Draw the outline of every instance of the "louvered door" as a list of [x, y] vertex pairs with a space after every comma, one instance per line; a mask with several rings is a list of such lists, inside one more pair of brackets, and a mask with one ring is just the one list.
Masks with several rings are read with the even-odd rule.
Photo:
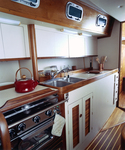
[[81, 129], [82, 131], [82, 99], [79, 100], [70, 105], [69, 106], [69, 136], [70, 150], [74, 150], [77, 149], [80, 144], [81, 144], [82, 140]]
[[83, 125], [85, 128], [84, 129], [83, 140], [83, 142], [86, 137], [87, 139], [87, 135], [88, 137], [91, 132], [92, 128], [92, 93], [88, 94], [87, 96], [83, 97], [83, 115], [84, 113], [83, 118]]

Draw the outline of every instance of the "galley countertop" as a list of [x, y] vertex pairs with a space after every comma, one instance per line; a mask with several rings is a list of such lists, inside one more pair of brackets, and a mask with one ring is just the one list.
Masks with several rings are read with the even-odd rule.
[[72, 77], [76, 77], [79, 78], [84, 79], [84, 80], [74, 83], [71, 84], [63, 87], [56, 87], [48, 85], [46, 85], [42, 82], [40, 82], [40, 85], [43, 85], [49, 87], [55, 88], [59, 90], [59, 94], [64, 94], [69, 92], [78, 88], [86, 85], [101, 79], [105, 77], [115, 73], [118, 72], [118, 69], [114, 69], [112, 70], [106, 70], [102, 71], [99, 73], [98, 74], [94, 73], [83, 72], [71, 74], [70, 76]]

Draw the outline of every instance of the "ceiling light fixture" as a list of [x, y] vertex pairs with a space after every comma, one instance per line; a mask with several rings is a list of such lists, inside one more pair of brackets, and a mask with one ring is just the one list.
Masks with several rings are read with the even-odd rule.
[[8, 24], [15, 25], [20, 25], [22, 23], [19, 21], [13, 20], [4, 18], [0, 18], [0, 23]]
[[123, 6], [124, 5], [120, 5], [116, 8], [122, 8]]

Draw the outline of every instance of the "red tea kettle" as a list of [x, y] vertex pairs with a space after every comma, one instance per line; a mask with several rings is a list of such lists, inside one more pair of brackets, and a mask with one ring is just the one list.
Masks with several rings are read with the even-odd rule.
[[[33, 77], [31, 71], [27, 68], [23, 67], [19, 69], [18, 69], [15, 76], [15, 84], [14, 82], [15, 86], [15, 91], [19, 93], [24, 93], [29, 92], [35, 89], [35, 88], [38, 84], [38, 81], [33, 80]], [[27, 69], [30, 73], [31, 75], [31, 79], [27, 79], [25, 75], [22, 76], [22, 79], [17, 80], [17, 74], [20, 69]]]

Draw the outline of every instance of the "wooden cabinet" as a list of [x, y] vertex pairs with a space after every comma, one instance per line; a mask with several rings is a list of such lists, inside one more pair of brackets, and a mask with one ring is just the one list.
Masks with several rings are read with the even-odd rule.
[[[84, 142], [85, 138], [86, 138], [91, 134], [92, 128], [92, 93], [89, 94], [85, 96], [68, 105], [67, 109], [68, 115], [67, 114], [68, 121], [67, 123], [69, 128], [68, 129], [67, 139], [69, 144], [67, 144], [67, 149], [71, 150], [75, 150], [79, 148], [80, 145]], [[71, 98], [70, 101], [72, 101], [72, 100]], [[73, 102], [74, 100], [73, 98]]]
[[89, 95], [88, 95], [84, 97], [70, 105], [69, 106], [68, 108], [69, 112], [69, 127], [70, 125], [69, 132], [69, 140], [70, 150], [74, 150], [78, 148], [79, 146], [90, 133], [91, 135], [92, 123], [91, 125], [92, 121], [92, 98], [91, 94]]
[[37, 57], [68, 57], [68, 35], [66, 34], [61, 33], [58, 31], [56, 31], [53, 29], [37, 26], [35, 26], [36, 32], [36, 37], [37, 53]]
[[112, 74], [92, 83], [86, 85], [70, 92], [68, 93], [69, 95], [69, 100], [65, 105], [66, 128], [66, 146], [68, 150], [72, 150], [79, 149], [77, 150], [85, 149], [102, 128], [114, 110], [116, 106], [116, 103], [114, 103], [113, 94], [114, 96], [114, 75], [116, 74]]
[[1, 43], [1, 47], [2, 55], [0, 55], [0, 59], [4, 58], [4, 59], [8, 58], [6, 59], [13, 58], [19, 58], [30, 57], [29, 49], [28, 36], [27, 26], [25, 25], [16, 26], [12, 25], [4, 24], [0, 24], [0, 39], [3, 39], [1, 40], [0, 41]]
[[72, 57], [82, 57], [86, 55], [86, 51], [84, 43], [84, 37], [83, 36], [75, 35], [69, 35], [69, 56]]

